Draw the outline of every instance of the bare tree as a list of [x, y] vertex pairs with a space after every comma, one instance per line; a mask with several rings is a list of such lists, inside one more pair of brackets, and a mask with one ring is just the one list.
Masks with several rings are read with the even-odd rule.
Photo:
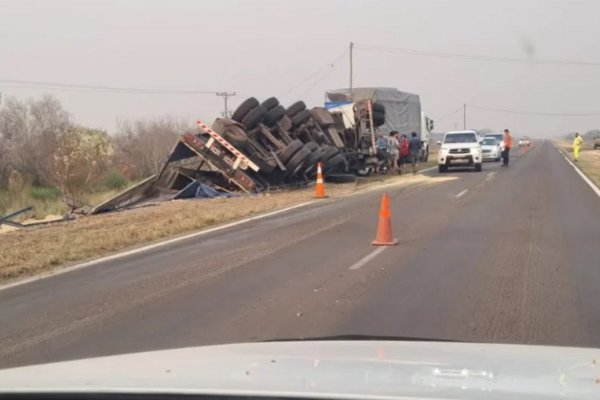
[[115, 152], [114, 157], [114, 162], [122, 170], [135, 170], [137, 177], [146, 177], [158, 172], [176, 141], [178, 136], [190, 129], [189, 125], [183, 121], [168, 117], [151, 120], [123, 121], [118, 123], [118, 131], [113, 140]]
[[4, 186], [6, 185], [11, 172], [15, 170], [31, 179], [35, 176], [36, 172], [35, 166], [28, 161], [31, 156], [32, 143], [28, 128], [28, 110], [26, 104], [12, 97], [7, 97], [0, 111], [0, 183]]
[[46, 166], [50, 161], [57, 147], [57, 137], [71, 128], [71, 124], [69, 116], [55, 97], [45, 96], [40, 99], [24, 102], [11, 97], [7, 98], [0, 110], [0, 159], [3, 165], [0, 169], [0, 181], [5, 181], [14, 169], [25, 178], [28, 182], [36, 184], [45, 183]]
[[49, 181], [48, 170], [48, 165], [51, 165], [54, 158], [54, 154], [59, 150], [59, 137], [67, 134], [74, 129], [69, 115], [62, 107], [59, 101], [51, 96], [47, 95], [38, 100], [33, 100], [29, 101], [29, 131], [35, 142], [35, 148], [31, 154], [35, 156], [34, 164], [37, 171], [36, 179], [39, 183], [44, 180]]

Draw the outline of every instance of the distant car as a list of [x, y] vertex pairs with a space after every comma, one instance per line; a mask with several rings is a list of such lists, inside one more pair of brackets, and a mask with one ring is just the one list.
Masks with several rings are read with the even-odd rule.
[[500, 145], [496, 139], [492, 137], [484, 137], [481, 143], [482, 153], [482, 161], [500, 161], [501, 157], [501, 152]]
[[518, 141], [518, 146], [521, 147], [525, 146], [527, 142], [527, 139], [525, 138], [520, 138]]
[[482, 169], [482, 149], [479, 141], [479, 137], [475, 131], [453, 131], [445, 134], [444, 139], [438, 142], [441, 146], [438, 155], [438, 167], [440, 173], [446, 172], [449, 167], [472, 167], [479, 173]]
[[502, 134], [498, 134], [494, 133], [492, 134], [486, 134], [484, 137], [484, 139], [489, 138], [495, 138], [500, 148], [500, 152], [504, 150], [504, 135]]

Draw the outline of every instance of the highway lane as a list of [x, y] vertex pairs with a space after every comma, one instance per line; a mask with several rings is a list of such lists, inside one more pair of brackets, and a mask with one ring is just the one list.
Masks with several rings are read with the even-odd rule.
[[0, 367], [110, 354], [206, 344], [346, 334], [368, 334], [495, 342], [548, 344], [600, 347], [600, 302], [596, 301], [600, 280], [600, 226], [600, 200], [549, 142], [541, 142], [525, 155], [517, 150], [508, 169], [487, 163], [482, 173], [455, 171], [441, 175], [434, 171], [411, 184], [386, 188], [391, 200], [393, 227], [401, 244], [374, 254], [370, 242], [374, 237], [382, 189], [342, 199], [332, 199], [300, 209], [131, 256], [0, 291]]

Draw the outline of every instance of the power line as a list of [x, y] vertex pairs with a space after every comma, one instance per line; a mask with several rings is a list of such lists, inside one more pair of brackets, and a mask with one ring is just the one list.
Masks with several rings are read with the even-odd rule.
[[430, 57], [459, 59], [477, 61], [511, 63], [520, 63], [554, 65], [565, 66], [577, 66], [600, 67], [600, 62], [578, 61], [580, 60], [551, 59], [517, 58], [499, 56], [479, 55], [474, 55], [455, 53], [450, 53], [401, 48], [375, 46], [367, 45], [358, 45], [354, 44], [355, 49], [396, 54], [419, 56]]
[[449, 117], [460, 111], [462, 111], [464, 107], [464, 105], [461, 105], [461, 106], [448, 113], [443, 115], [443, 116], [435, 118], [435, 121], [439, 121]]
[[523, 115], [551, 116], [562, 117], [579, 117], [596, 116], [600, 116], [600, 113], [557, 113], [541, 112], [521, 111], [505, 109], [479, 106], [475, 105], [467, 104], [468, 107], [486, 111], [500, 112], [507, 113]]
[[303, 92], [302, 97], [303, 97], [313, 88], [320, 82], [325, 78], [332, 73], [335, 68], [335, 65], [332, 65], [330, 69], [323, 74], [322, 76], [317, 79]]
[[341, 59], [345, 57], [349, 50], [345, 50], [345, 51], [330, 62], [325, 65], [309, 75], [296, 84], [291, 87], [283, 93], [283, 96], [287, 95], [303, 85], [310, 81], [314, 78], [324, 73], [328, 74], [336, 65]]
[[66, 90], [95, 91], [114, 93], [154, 94], [159, 94], [176, 95], [180, 94], [187, 95], [210, 94], [216, 94], [220, 92], [216, 91], [185, 90], [171, 89], [156, 89], [140, 88], [122, 87], [102, 86], [82, 84], [64, 83], [25, 80], [5, 79], [0, 79], [0, 86], [10, 87], [27, 88]]

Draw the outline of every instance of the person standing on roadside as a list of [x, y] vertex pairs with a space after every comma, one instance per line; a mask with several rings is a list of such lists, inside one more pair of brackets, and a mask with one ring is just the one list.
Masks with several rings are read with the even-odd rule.
[[508, 167], [509, 163], [509, 159], [510, 155], [509, 154], [512, 147], [513, 142], [512, 141], [512, 137], [509, 130], [505, 128], [504, 132], [504, 136], [503, 143], [504, 148], [502, 154], [503, 161], [502, 166]]
[[378, 173], [382, 171], [382, 169], [387, 170], [388, 160], [388, 139], [379, 133], [378, 132], [377, 137], [376, 146], [378, 162], [378, 167], [376, 172]]
[[413, 171], [413, 175], [417, 173], [417, 164], [419, 159], [421, 148], [421, 141], [417, 136], [417, 132], [412, 132], [410, 141], [409, 142], [410, 161], [411, 161]]
[[410, 155], [409, 145], [409, 141], [406, 135], [403, 134], [400, 141], [399, 152], [399, 161], [400, 173], [404, 173], [405, 171], [405, 165], [407, 162]]
[[578, 162], [578, 160], [582, 144], [583, 144], [583, 140], [581, 136], [577, 131], [575, 135], [572, 147], [573, 147], [574, 162]]
[[391, 131], [389, 135], [388, 142], [388, 147], [390, 162], [390, 169], [392, 174], [397, 174], [398, 167], [399, 151], [399, 143], [397, 137], [398, 131]]

